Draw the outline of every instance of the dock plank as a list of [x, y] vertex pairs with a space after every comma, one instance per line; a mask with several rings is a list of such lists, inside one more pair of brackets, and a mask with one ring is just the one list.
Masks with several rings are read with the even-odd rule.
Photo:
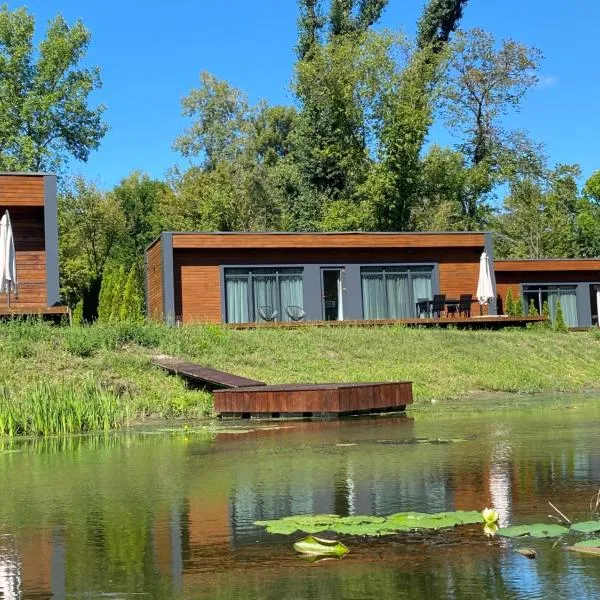
[[171, 358], [159, 357], [153, 357], [153, 364], [169, 372], [183, 377], [196, 383], [202, 384], [211, 389], [230, 389], [266, 386], [264, 382], [247, 378], [195, 364]]

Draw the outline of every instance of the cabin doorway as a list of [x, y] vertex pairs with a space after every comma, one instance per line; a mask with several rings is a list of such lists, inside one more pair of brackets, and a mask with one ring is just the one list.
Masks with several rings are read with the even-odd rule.
[[592, 322], [592, 326], [600, 326], [600, 320], [599, 316], [600, 306], [600, 284], [595, 284], [590, 286], [590, 302]]
[[340, 321], [344, 319], [343, 294], [343, 268], [325, 268], [321, 270], [322, 282], [322, 307], [324, 320], [329, 321]]

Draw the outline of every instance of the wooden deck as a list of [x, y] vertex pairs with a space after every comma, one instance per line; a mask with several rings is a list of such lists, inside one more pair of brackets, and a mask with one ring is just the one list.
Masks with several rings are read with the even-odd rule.
[[192, 382], [210, 390], [221, 389], [231, 389], [261, 386], [265, 386], [264, 382], [246, 378], [232, 374], [192, 363], [182, 361], [168, 357], [155, 357], [152, 362], [157, 366], [173, 374], [179, 375]]
[[68, 306], [39, 307], [31, 306], [33, 307], [22, 306], [9, 308], [5, 305], [0, 307], [0, 319], [35, 317], [59, 320], [65, 317], [71, 318], [71, 312]]
[[288, 417], [323, 418], [353, 415], [403, 411], [407, 405], [413, 403], [412, 382], [384, 382], [380, 383], [344, 383], [271, 385], [215, 391], [214, 396], [215, 411], [223, 417], [246, 418], [277, 418]]
[[282, 322], [230, 323], [224, 325], [232, 329], [240, 329], [277, 328], [291, 329], [299, 327], [371, 327], [398, 326], [439, 327], [443, 328], [450, 327], [469, 329], [498, 329], [510, 327], [523, 327], [533, 323], [541, 323], [546, 321], [545, 317], [532, 317], [528, 316], [518, 317], [494, 316], [483, 316], [479, 317], [454, 317], [389, 320], [385, 319], [375, 320], [318, 321]]

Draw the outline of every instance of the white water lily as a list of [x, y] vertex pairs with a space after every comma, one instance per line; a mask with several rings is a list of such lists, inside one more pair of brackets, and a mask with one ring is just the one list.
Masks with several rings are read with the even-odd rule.
[[485, 508], [482, 512], [483, 518], [486, 524], [494, 524], [498, 522], [499, 518], [499, 514], [495, 509], [491, 508]]

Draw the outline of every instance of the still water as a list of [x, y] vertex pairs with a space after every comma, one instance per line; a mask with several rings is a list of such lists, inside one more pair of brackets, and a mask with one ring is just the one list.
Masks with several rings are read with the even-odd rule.
[[[0, 599], [82, 598], [269, 599], [512, 598], [600, 598], [600, 558], [580, 556], [565, 552], [552, 541], [487, 539], [479, 525], [423, 535], [405, 534], [378, 539], [344, 538], [351, 551], [344, 560], [309, 563], [294, 554], [292, 543], [302, 535], [288, 537], [268, 535], [252, 521], [296, 514], [328, 513], [385, 515], [401, 511], [473, 510], [493, 505], [500, 512], [502, 524], [548, 522], [548, 499], [574, 520], [588, 520], [590, 499], [600, 486], [600, 400], [573, 401], [569, 408], [512, 410], [491, 414], [448, 413], [326, 422], [293, 422], [235, 427], [226, 424], [188, 433], [151, 430], [112, 434], [108, 436], [41, 440], [0, 444]], [[531, 561], [513, 552], [518, 545], [536, 548], [539, 557]], [[418, 438], [466, 439], [451, 444], [405, 443]]]

